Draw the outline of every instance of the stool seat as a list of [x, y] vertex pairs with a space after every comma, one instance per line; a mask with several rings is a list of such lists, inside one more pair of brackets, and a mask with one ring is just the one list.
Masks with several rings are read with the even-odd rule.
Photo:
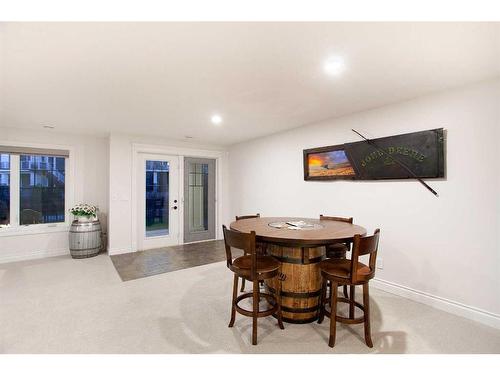
[[[328, 278], [346, 279], [346, 281], [349, 281], [351, 277], [351, 261], [347, 259], [328, 259], [323, 261], [319, 264], [323, 277]], [[358, 263], [356, 279], [363, 282], [373, 278], [374, 274], [370, 268], [370, 267], [360, 262]]]
[[[271, 272], [279, 269], [280, 263], [274, 258], [270, 256], [256, 256], [256, 272], [258, 273]], [[250, 270], [252, 263], [251, 255], [246, 255], [237, 258], [233, 260], [233, 267], [243, 270]]]

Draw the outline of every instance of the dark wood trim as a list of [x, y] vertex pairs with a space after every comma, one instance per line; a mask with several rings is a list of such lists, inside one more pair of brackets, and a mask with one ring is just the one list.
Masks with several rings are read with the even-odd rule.
[[300, 264], [308, 264], [319, 263], [326, 257], [322, 256], [309, 259], [307, 257], [303, 257], [302, 259], [286, 257], [281, 257], [273, 255], [273, 257], [283, 263]]
[[[319, 240], [317, 239], [289, 239], [281, 238], [269, 237], [262, 235], [256, 235], [257, 242], [263, 242], [270, 243], [274, 245], [282, 246], [287, 247], [304, 247], [302, 248], [318, 247], [348, 242], [349, 240], [352, 241], [353, 236], [347, 236], [340, 238]], [[365, 232], [360, 235], [366, 235], [366, 230]]]

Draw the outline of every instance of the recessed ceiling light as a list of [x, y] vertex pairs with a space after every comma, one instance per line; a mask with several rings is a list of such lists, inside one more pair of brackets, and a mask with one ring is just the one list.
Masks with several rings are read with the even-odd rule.
[[329, 75], [333, 76], [337, 76], [341, 74], [345, 69], [345, 62], [343, 58], [336, 56], [334, 57], [329, 57], [325, 62], [323, 66], [324, 67], [324, 71]]
[[219, 115], [213, 115], [211, 118], [211, 122], [215, 125], [220, 125], [222, 122], [222, 117]]

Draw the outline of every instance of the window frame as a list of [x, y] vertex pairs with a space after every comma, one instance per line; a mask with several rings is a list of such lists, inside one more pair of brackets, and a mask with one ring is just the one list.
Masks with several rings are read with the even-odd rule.
[[21, 177], [20, 162], [20, 155], [10, 154], [10, 222], [9, 226], [0, 227], [0, 237], [22, 235], [51, 233], [56, 232], [64, 232], [68, 230], [71, 224], [72, 220], [69, 210], [74, 204], [74, 151], [73, 147], [69, 146], [41, 144], [32, 144], [13, 142], [6, 142], [2, 141], [2, 146], [10, 146], [31, 148], [35, 148], [39, 151], [38, 155], [43, 155], [42, 149], [68, 151], [70, 156], [65, 157], [65, 221], [57, 223], [44, 223], [38, 224], [20, 225], [20, 181]]

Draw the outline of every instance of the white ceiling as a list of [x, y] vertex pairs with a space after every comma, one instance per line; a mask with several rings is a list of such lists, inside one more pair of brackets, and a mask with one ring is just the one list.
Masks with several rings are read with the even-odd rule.
[[[176, 139], [192, 136], [194, 142], [227, 145], [291, 128], [419, 96], [423, 94], [489, 78], [500, 75], [500, 23], [151, 23], [0, 23], [0, 126], [40, 129], [44, 125], [54, 125], [57, 131], [104, 134], [114, 132], [161, 136]], [[346, 60], [346, 71], [339, 77], [325, 76], [322, 63], [330, 55], [340, 55]], [[224, 122], [219, 128], [210, 123], [210, 116], [216, 112], [222, 115]]]

